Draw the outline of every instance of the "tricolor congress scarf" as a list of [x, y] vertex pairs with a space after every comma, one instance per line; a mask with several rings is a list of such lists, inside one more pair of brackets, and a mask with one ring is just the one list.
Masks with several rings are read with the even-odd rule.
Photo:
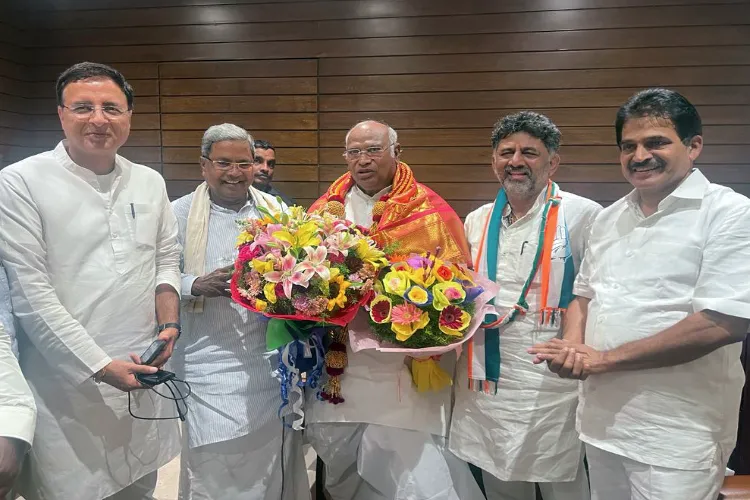
[[[537, 249], [530, 272], [515, 305], [502, 313], [492, 313], [485, 316], [484, 330], [480, 329], [469, 342], [467, 348], [469, 385], [471, 389], [496, 394], [500, 375], [500, 327], [513, 321], [520, 315], [525, 315], [528, 311], [527, 295], [536, 275], [540, 273], [541, 284], [540, 305], [540, 325], [554, 325], [559, 322], [573, 296], [572, 292], [575, 275], [574, 264], [558, 186], [550, 180], [546, 193], [539, 234]], [[479, 250], [473, 267], [479, 272], [495, 282], [496, 278], [502, 217], [507, 201], [507, 194], [501, 188], [485, 223]]]

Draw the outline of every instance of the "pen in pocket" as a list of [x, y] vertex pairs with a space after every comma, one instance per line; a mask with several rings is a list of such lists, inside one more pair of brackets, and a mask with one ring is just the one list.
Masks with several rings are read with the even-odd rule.
[[134, 203], [130, 203], [131, 213], [134, 220], [135, 218], [135, 212]]

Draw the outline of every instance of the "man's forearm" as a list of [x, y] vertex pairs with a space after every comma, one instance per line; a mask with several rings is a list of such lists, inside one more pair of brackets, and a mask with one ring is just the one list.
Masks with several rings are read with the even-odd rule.
[[583, 344], [585, 340], [584, 334], [588, 310], [590, 299], [580, 296], [576, 296], [570, 303], [564, 316], [563, 325], [563, 332], [562, 339], [577, 344]]
[[161, 284], [156, 287], [155, 297], [156, 305], [156, 315], [158, 324], [171, 323], [175, 323], [179, 322], [179, 296], [176, 290], [171, 285]]
[[733, 317], [710, 311], [702, 311], [691, 315], [674, 325], [651, 337], [627, 343], [604, 353], [607, 367], [606, 371], [638, 370], [672, 366], [686, 363], [704, 356], [721, 347], [744, 339], [750, 320]]

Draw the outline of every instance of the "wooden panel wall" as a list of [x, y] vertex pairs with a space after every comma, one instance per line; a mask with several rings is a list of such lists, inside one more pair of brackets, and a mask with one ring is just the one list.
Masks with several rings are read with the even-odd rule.
[[25, 46], [27, 39], [20, 27], [21, 22], [12, 11], [7, 10], [6, 4], [0, 4], [0, 168], [12, 162], [23, 150], [25, 137], [24, 130], [29, 122], [27, 114], [31, 112], [26, 91], [29, 69], [25, 64], [26, 51]]
[[[369, 117], [385, 120], [398, 130], [405, 160], [414, 168], [418, 178], [446, 197], [462, 216], [493, 197], [497, 187], [489, 167], [489, 136], [494, 122], [505, 114], [522, 108], [546, 112], [563, 130], [562, 166], [556, 178], [565, 188], [608, 204], [629, 190], [620, 175], [612, 125], [617, 107], [634, 92], [646, 86], [667, 86], [681, 91], [698, 106], [705, 123], [706, 148], [699, 162], [710, 178], [750, 195], [750, 5], [747, 0], [331, 0], [40, 0], [19, 5], [17, 14], [36, 27], [26, 40], [33, 54], [35, 87], [31, 89], [41, 108], [54, 112], [50, 84], [62, 67], [84, 59], [110, 63], [121, 69], [133, 82], [137, 92], [134, 132], [125, 154], [162, 170], [174, 197], [189, 191], [199, 182], [197, 159], [201, 132], [210, 124], [232, 121], [277, 144], [279, 188], [307, 204], [344, 170], [341, 154], [345, 132], [356, 121]], [[32, 119], [38, 147], [49, 147], [58, 127], [52, 116]]]

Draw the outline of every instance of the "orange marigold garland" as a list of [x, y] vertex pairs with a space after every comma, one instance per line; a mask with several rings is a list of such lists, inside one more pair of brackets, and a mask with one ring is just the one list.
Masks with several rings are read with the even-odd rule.
[[348, 336], [348, 331], [346, 327], [337, 327], [332, 329], [329, 335], [331, 342], [325, 357], [325, 365], [328, 378], [319, 395], [320, 398], [333, 404], [343, 403], [345, 400], [342, 395], [341, 390], [341, 377], [347, 364], [346, 340]]
[[[329, 378], [318, 394], [318, 398], [334, 404], [345, 402], [341, 392], [341, 378], [347, 365], [347, 358], [346, 347], [348, 339], [348, 329], [336, 327], [329, 335], [330, 342], [325, 358], [325, 368]], [[378, 226], [391, 200], [403, 198], [410, 195], [415, 182], [413, 174], [406, 164], [400, 163], [394, 179], [392, 190], [381, 197], [373, 206], [372, 217], [373, 221], [369, 232], [377, 242]], [[339, 218], [345, 218], [345, 194], [353, 187], [354, 182], [350, 175], [345, 175], [338, 179], [331, 187], [325, 205], [314, 210], [318, 212], [327, 212]]]

